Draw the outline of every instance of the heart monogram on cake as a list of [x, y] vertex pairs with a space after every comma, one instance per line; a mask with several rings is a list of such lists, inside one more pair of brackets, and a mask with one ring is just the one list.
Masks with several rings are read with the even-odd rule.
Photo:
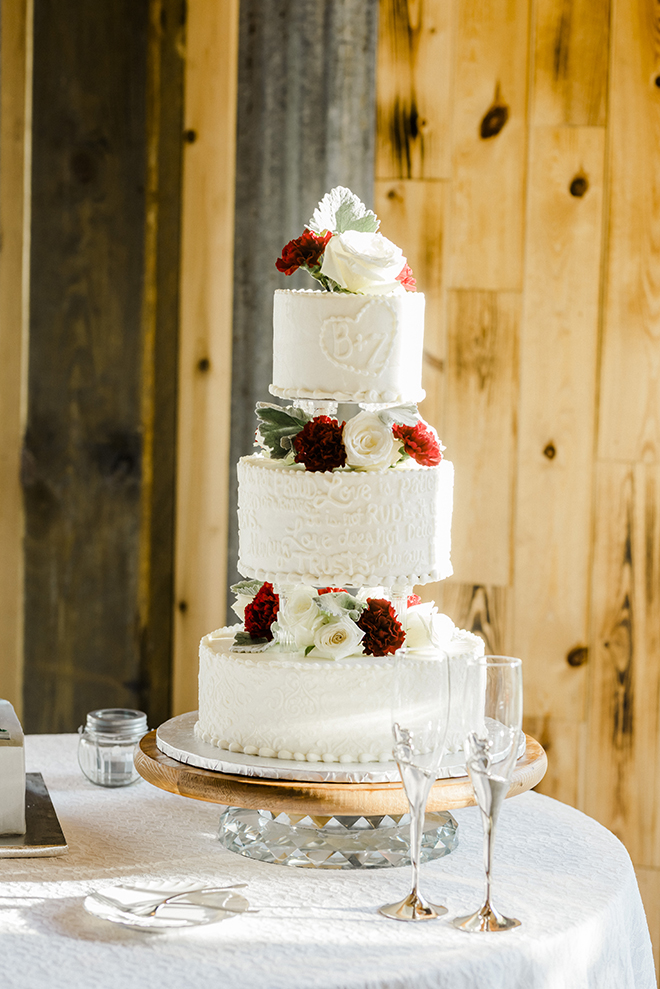
[[333, 316], [323, 319], [320, 337], [320, 347], [329, 361], [338, 367], [369, 376], [377, 376], [387, 364], [393, 349], [397, 327], [397, 316], [391, 305], [386, 300], [373, 298], [362, 307], [354, 318], [346, 316]]

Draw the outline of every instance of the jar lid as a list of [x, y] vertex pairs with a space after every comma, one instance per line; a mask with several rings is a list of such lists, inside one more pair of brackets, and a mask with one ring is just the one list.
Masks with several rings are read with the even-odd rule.
[[145, 734], [148, 730], [146, 713], [137, 710], [114, 708], [112, 709], [100, 709], [87, 714], [86, 723], [86, 729], [98, 733], [111, 735], [113, 734], [136, 733]]

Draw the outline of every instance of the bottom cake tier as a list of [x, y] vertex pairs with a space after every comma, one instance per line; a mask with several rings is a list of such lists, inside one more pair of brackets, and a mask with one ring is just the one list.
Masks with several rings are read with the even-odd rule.
[[[389, 657], [356, 656], [340, 660], [305, 659], [298, 654], [272, 650], [264, 653], [231, 652], [237, 628], [222, 628], [204, 637], [200, 645], [199, 718], [194, 730], [199, 738], [222, 749], [270, 758], [312, 762], [368, 763], [392, 761], [391, 704], [393, 689], [394, 665]], [[483, 707], [483, 698], [464, 696], [465, 665], [471, 657], [484, 654], [483, 640], [467, 631], [456, 630], [446, 649], [449, 656], [451, 692], [447, 750], [460, 751], [467, 729], [476, 724]], [[415, 665], [415, 686], [421, 701], [426, 695], [425, 676], [426, 660], [410, 658], [406, 662]]]

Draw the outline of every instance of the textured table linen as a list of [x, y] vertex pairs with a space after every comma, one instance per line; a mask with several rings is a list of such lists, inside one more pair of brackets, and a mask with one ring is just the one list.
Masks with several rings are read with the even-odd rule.
[[[0, 979], [4, 989], [221, 989], [484, 989], [651, 989], [656, 986], [649, 934], [634, 872], [626, 850], [610, 832], [572, 808], [531, 792], [507, 801], [501, 816], [495, 855], [495, 905], [524, 922], [518, 930], [490, 936], [470, 935], [455, 930], [444, 920], [411, 926], [380, 918], [376, 907], [404, 896], [409, 887], [409, 869], [362, 871], [301, 871], [254, 862], [223, 850], [215, 839], [219, 807], [170, 794], [143, 782], [115, 790], [96, 787], [83, 778], [76, 761], [77, 736], [29, 736], [25, 744], [29, 771], [42, 771], [69, 845], [69, 854], [50, 859], [0, 859]], [[248, 882], [247, 897], [260, 911], [204, 927], [155, 933], [125, 929], [88, 915], [83, 908], [84, 895], [116, 883], [191, 879], [209, 883]], [[422, 868], [422, 885], [429, 898], [448, 905], [450, 917], [478, 907], [482, 893], [481, 825], [476, 807], [458, 811], [460, 845], [452, 855]]]

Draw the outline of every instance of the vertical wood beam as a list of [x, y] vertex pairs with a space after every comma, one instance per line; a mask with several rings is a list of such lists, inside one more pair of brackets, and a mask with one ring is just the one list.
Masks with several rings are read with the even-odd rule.
[[[560, 712], [564, 721], [584, 720], [587, 665], [592, 497], [591, 482], [595, 427], [603, 198], [604, 132], [600, 128], [559, 128], [533, 128], [531, 140], [523, 317], [521, 332], [521, 369], [515, 536], [514, 651], [525, 659], [525, 704], [528, 715], [545, 717]], [[573, 649], [583, 649], [578, 666], [566, 660]]]
[[9, 700], [22, 716], [23, 658], [23, 545], [24, 521], [21, 490], [19, 481], [22, 439], [25, 426], [28, 352], [30, 182], [31, 148], [32, 21], [33, 11], [32, 0], [16, 0], [0, 4], [0, 485], [0, 696]]
[[35, 0], [29, 402], [23, 472], [26, 519], [25, 643], [25, 723], [28, 731], [74, 730], [89, 709], [104, 706], [140, 707], [156, 724], [169, 714], [171, 639], [179, 189], [182, 7], [180, 0], [115, 0], [107, 4], [81, 5], [73, 0]]
[[272, 376], [272, 292], [278, 288], [310, 288], [309, 276], [302, 272], [286, 279], [276, 271], [275, 262], [287, 240], [299, 235], [318, 201], [334, 184], [348, 186], [367, 203], [372, 205], [374, 174], [375, 72], [378, 13], [378, 0], [284, 0], [280, 3], [265, 3], [261, 0], [243, 0], [240, 5], [238, 93], [233, 359], [232, 364], [232, 413], [229, 563], [231, 584], [238, 579], [235, 461], [254, 450], [255, 402], [267, 400]]
[[199, 0], [188, 7], [185, 89], [185, 148], [183, 194], [176, 553], [176, 589], [173, 712], [177, 714], [197, 708], [197, 657], [200, 637], [223, 623], [226, 589], [227, 527], [229, 476], [229, 426], [231, 401], [232, 292], [238, 27], [238, 0]]

